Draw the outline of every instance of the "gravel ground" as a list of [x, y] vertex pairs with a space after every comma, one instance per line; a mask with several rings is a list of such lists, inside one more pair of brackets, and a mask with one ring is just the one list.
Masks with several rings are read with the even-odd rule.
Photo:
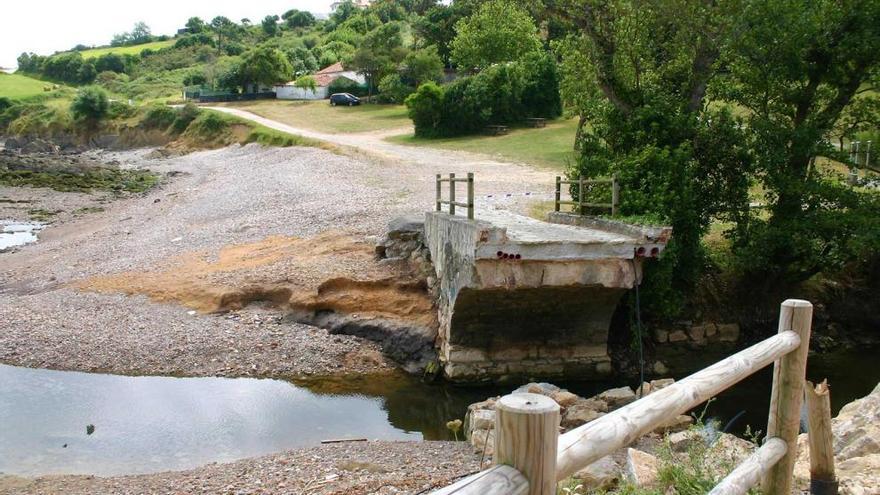
[[478, 470], [479, 460], [466, 442], [357, 442], [325, 445], [243, 460], [227, 464], [211, 464], [189, 471], [106, 478], [87, 476], [53, 476], [30, 479], [0, 476], [0, 494], [63, 494], [67, 495], [98, 494], [267, 494], [315, 495], [418, 494], [435, 487], [444, 486], [459, 477]]
[[[189, 313], [186, 308], [113, 294], [101, 294], [72, 290], [71, 285], [94, 276], [153, 269], [175, 257], [198, 251], [215, 253], [224, 246], [261, 241], [271, 235], [310, 237], [332, 230], [355, 236], [381, 235], [390, 218], [431, 208], [434, 196], [434, 174], [455, 169], [453, 164], [430, 164], [404, 161], [378, 161], [309, 148], [268, 148], [250, 145], [188, 154], [180, 157], [158, 158], [148, 150], [99, 154], [106, 161], [118, 161], [122, 167], [145, 167], [168, 176], [163, 185], [146, 194], [106, 203], [104, 211], [59, 222], [42, 232], [40, 242], [0, 256], [0, 327], [0, 361], [6, 364], [125, 373], [167, 373], [185, 375], [283, 375], [379, 371], [393, 366], [379, 355], [374, 345], [356, 337], [340, 336], [294, 324], [264, 324], [260, 311], [246, 307], [237, 319]], [[525, 167], [489, 161], [481, 164], [468, 163], [478, 175], [478, 192], [525, 209], [526, 191], [548, 184], [546, 175]], [[376, 271], [368, 262], [343, 264], [349, 273]]]

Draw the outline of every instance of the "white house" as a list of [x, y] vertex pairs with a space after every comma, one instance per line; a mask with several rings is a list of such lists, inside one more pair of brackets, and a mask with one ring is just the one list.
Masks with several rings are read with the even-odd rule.
[[351, 70], [346, 70], [340, 62], [338, 62], [321, 70], [314, 74], [314, 78], [316, 83], [316, 89], [313, 91], [309, 89], [295, 87], [293, 80], [282, 85], [275, 85], [276, 98], [290, 100], [315, 100], [327, 98], [329, 95], [329, 87], [332, 82], [340, 78], [344, 78], [360, 84], [365, 84], [366, 80], [363, 75]]

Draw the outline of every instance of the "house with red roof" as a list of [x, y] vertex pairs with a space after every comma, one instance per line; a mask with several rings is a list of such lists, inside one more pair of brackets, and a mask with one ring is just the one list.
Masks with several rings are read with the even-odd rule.
[[329, 86], [335, 81], [340, 78], [344, 78], [361, 85], [366, 83], [365, 77], [355, 71], [346, 69], [340, 61], [316, 72], [313, 76], [316, 83], [316, 87], [314, 91], [306, 88], [299, 88], [295, 86], [293, 81], [275, 86], [276, 98], [280, 99], [297, 100], [314, 100], [327, 98], [329, 95]]

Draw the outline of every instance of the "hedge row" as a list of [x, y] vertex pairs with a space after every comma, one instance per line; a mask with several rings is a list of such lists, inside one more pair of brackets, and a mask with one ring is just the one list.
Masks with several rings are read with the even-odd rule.
[[416, 135], [422, 137], [443, 137], [479, 133], [488, 125], [518, 123], [529, 117], [555, 118], [561, 115], [562, 109], [559, 93], [559, 80], [555, 62], [548, 54], [536, 54], [521, 61], [491, 67], [475, 75], [461, 78], [443, 87], [427, 82], [406, 99], [409, 117], [413, 120]]

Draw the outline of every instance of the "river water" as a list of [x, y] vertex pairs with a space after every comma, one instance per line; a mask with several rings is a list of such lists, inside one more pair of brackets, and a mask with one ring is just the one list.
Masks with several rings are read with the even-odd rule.
[[[317, 444], [326, 439], [357, 438], [392, 440], [452, 439], [445, 422], [463, 417], [468, 404], [509, 392], [516, 387], [459, 387], [425, 384], [410, 376], [359, 377], [291, 382], [273, 379], [137, 377], [43, 370], [0, 365], [0, 473], [24, 475], [69, 474], [119, 475], [185, 469], [216, 461], [227, 461]], [[880, 379], [880, 371], [870, 352], [811, 355], [808, 379], [830, 379], [834, 412], [849, 401], [868, 394]], [[709, 405], [706, 415], [723, 426], [736, 417], [728, 430], [741, 434], [747, 425], [759, 430], [765, 430], [771, 379], [769, 368], [727, 391]], [[633, 383], [616, 382], [558, 383], [581, 396], [589, 396], [613, 386]], [[87, 425], [94, 425], [94, 431], [89, 435]]]
[[0, 252], [10, 248], [27, 244], [37, 241], [37, 233], [43, 229], [44, 225], [40, 223], [17, 222], [0, 220]]

